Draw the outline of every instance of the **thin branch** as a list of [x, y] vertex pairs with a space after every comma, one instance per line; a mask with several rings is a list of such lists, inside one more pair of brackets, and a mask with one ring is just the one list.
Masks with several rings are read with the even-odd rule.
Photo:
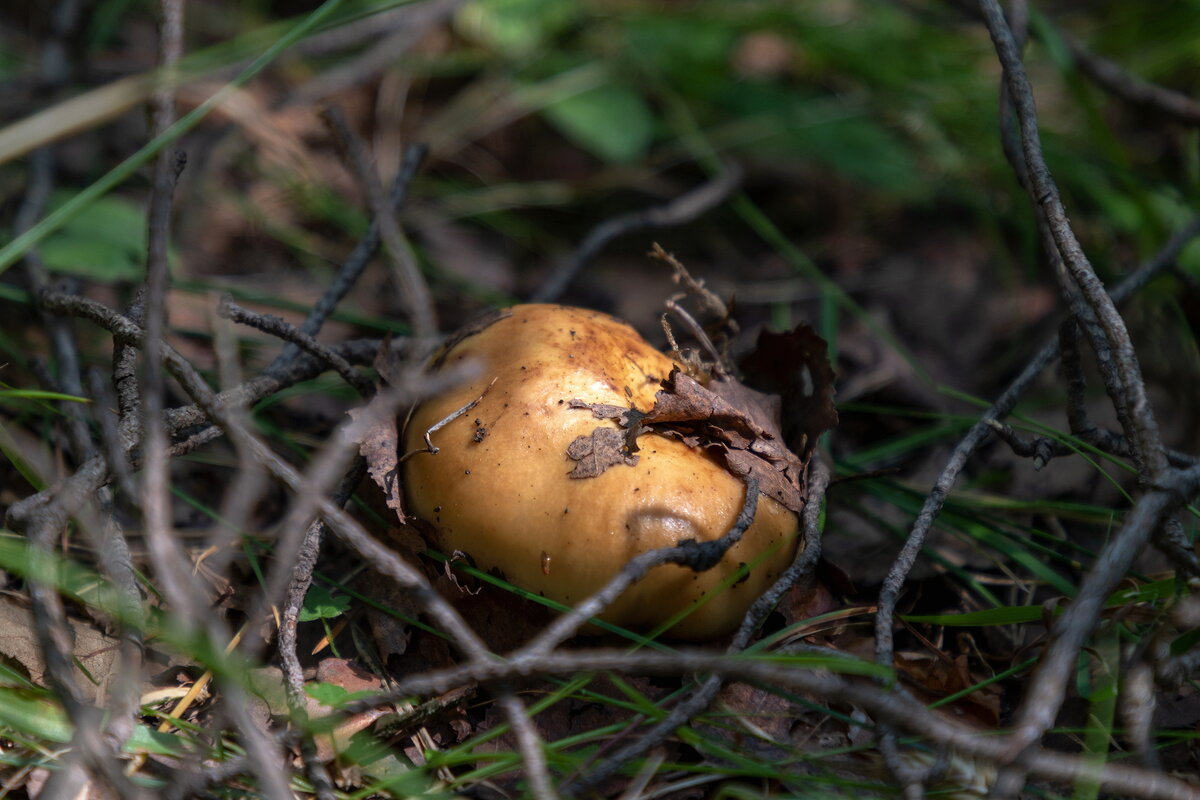
[[531, 297], [529, 302], [552, 302], [557, 300], [583, 269], [612, 241], [635, 231], [673, 227], [690, 222], [724, 202], [739, 185], [743, 176], [742, 169], [736, 163], [728, 162], [716, 177], [661, 205], [619, 216], [606, 221], [593, 228], [570, 254], [554, 268], [549, 277]]
[[[274, 372], [265, 372], [248, 380], [241, 385], [222, 392], [218, 398], [225, 407], [245, 407], [274, 394], [286, 387], [308, 380], [325, 371], [327, 367], [325, 363], [301, 353], [298, 358], [290, 361]], [[210, 424], [202, 408], [195, 404], [165, 410], [164, 417], [168, 429], [174, 433], [196, 426]], [[357, 339], [330, 348], [352, 364], [367, 365], [372, 364], [381, 342], [375, 339]]]
[[[993, 423], [1007, 416], [1036, 379], [1059, 355], [1059, 338], [1055, 336], [1045, 342], [1030, 361], [957, 444], [927, 496], [904, 544], [885, 577], [879, 596], [875, 628], [876, 662], [890, 667], [894, 659], [893, 629], [895, 609], [900, 593], [930, 530], [969, 459], [986, 439]], [[1190, 222], [1173, 235], [1159, 252], [1130, 274], [1113, 289], [1112, 297], [1115, 303], [1123, 302], [1173, 265], [1182, 249], [1200, 233], [1200, 217]]]
[[1070, 51], [1072, 57], [1083, 75], [1108, 92], [1128, 102], [1168, 116], [1187, 125], [1200, 127], [1200, 104], [1190, 97], [1133, 75], [1117, 63], [1091, 52], [1079, 39], [1068, 33], [1060, 31], [1060, 35]]
[[[307, 336], [316, 337], [325, 321], [358, 280], [378, 248], [380, 239], [378, 222], [373, 218], [365, 234], [348, 258], [342, 265], [333, 281], [310, 311], [300, 329]], [[405, 150], [403, 163], [393, 181], [387, 200], [387, 207], [394, 215], [404, 203], [409, 188], [428, 151], [424, 144], [410, 144]], [[289, 344], [264, 371], [266, 375], [277, 376], [296, 359], [301, 351], [297, 346]]]
[[[278, 635], [277, 647], [284, 676], [291, 723], [300, 730], [305, 739], [311, 739], [306, 730], [307, 712], [304, 688], [304, 677], [297, 650], [297, 632], [299, 615], [312, 582], [312, 574], [316, 566], [327, 527], [323, 521], [315, 520], [309, 526], [298, 549], [287, 592]], [[316, 758], [315, 747], [302, 747], [306, 771], [314, 786], [315, 794], [322, 800], [333, 796], [333, 787], [327, 770]], [[344, 507], [365, 473], [365, 462], [360, 458], [346, 474], [333, 495], [333, 503]]]
[[530, 793], [537, 800], [556, 800], [558, 795], [553, 785], [546, 760], [542, 738], [530, 720], [527, 709], [508, 682], [500, 681], [495, 687], [497, 704], [506, 717], [511, 726], [524, 762], [524, 771], [529, 784]]
[[[1023, 763], [1001, 772], [992, 796], [1001, 798], [1013, 796], [1024, 782], [1025, 754], [1052, 724], [1063, 701], [1072, 663], [1096, 621], [1104, 601], [1139, 552], [1169, 513], [1196, 489], [1195, 471], [1171, 473], [1135, 354], [1123, 321], [1076, 240], [1055, 184], [1043, 159], [1033, 96], [1013, 36], [996, 0], [980, 0], [980, 7], [1000, 61], [1020, 124], [1022, 146], [1029, 179], [1027, 190], [1054, 243], [1054, 247], [1083, 302], [1071, 305], [1090, 337], [1109, 394], [1125, 432], [1141, 482], [1154, 488], [1136, 504], [1119, 533], [1105, 546], [1066, 613], [1055, 624], [1051, 640], [1017, 712], [1014, 735], [1005, 760]], [[1064, 283], [1063, 290], [1073, 298], [1073, 289]]]
[[374, 393], [374, 383], [367, 377], [355, 371], [350, 363], [335, 351], [320, 344], [313, 337], [294, 327], [278, 316], [263, 313], [253, 312], [238, 305], [230, 296], [226, 295], [221, 298], [218, 307], [218, 314], [235, 322], [250, 326], [295, 345], [308, 354], [328, 364], [364, 398], [370, 398]]
[[1050, 234], [1072, 280], [1104, 332], [1105, 344], [1111, 348], [1115, 378], [1107, 387], [1120, 416], [1143, 481], [1151, 484], [1167, 467], [1158, 428], [1150, 407], [1137, 358], [1124, 323], [1082, 249], [1071, 228], [1057, 188], [1043, 157], [1033, 94], [1022, 64], [1018, 47], [996, 0], [980, 0], [980, 7], [1000, 60], [1017, 115], [1029, 181], [1027, 188], [1034, 206], [1045, 220]]
[[[105, 456], [97, 455], [90, 458], [61, 484], [18, 501], [9, 506], [6, 515], [8, 527], [25, 528], [49, 505], [56, 503], [58, 492], [94, 492], [109, 481], [110, 474]], [[303, 354], [278, 377], [261, 375], [216, 396], [216, 401], [226, 408], [235, 408], [255, 402], [288, 387], [315, 377], [325, 371], [325, 365]], [[164, 417], [168, 430], [174, 432], [204, 426], [184, 440], [168, 448], [172, 456], [181, 455], [223, 435], [223, 430], [209, 423], [204, 411], [197, 404], [166, 410]], [[334, 348], [353, 363], [370, 363], [380, 343], [375, 340], [354, 340]], [[115, 359], [128, 359], [119, 353], [129, 351], [136, 357], [137, 341], [119, 336], [114, 349]], [[133, 448], [138, 444], [139, 428], [129, 425], [121, 431], [122, 446]], [[72, 313], [80, 303], [58, 297], [50, 300], [57, 308], [56, 313]], [[118, 404], [122, 408], [121, 425], [126, 422], [128, 407], [122, 407], [122, 388], [128, 385], [128, 381], [117, 380]], [[138, 328], [135, 319], [124, 318], [133, 328], [121, 328], [127, 333]], [[94, 312], [93, 317], [103, 322], [107, 318], [104, 313]], [[139, 466], [141, 462], [135, 459], [132, 466]]]
[[[157, 154], [147, 220], [148, 236], [144, 327], [147, 333], [140, 391], [143, 434], [146, 446], [142, 485], [137, 497], [142, 506], [147, 546], [164, 593], [184, 625], [195, 625], [202, 612], [199, 594], [188, 570], [184, 554], [172, 532], [173, 525], [166, 451], [167, 437], [161, 416], [164, 405], [165, 384], [159, 364], [162, 338], [167, 329], [166, 304], [169, 276], [168, 253], [172, 202], [175, 185], [182, 163], [167, 148]], [[162, 0], [159, 33], [159, 66], [169, 73], [174, 70], [182, 53], [183, 17], [183, 0]], [[153, 97], [153, 137], [158, 137], [173, 124], [176, 115], [173, 92], [169, 83]]]
[[[993, 762], [1003, 757], [1007, 740], [990, 732], [980, 732], [931, 711], [909, 695], [823, 669], [803, 669], [800, 662], [792, 664], [715, 654], [704, 650], [686, 648], [670, 652], [603, 650], [559, 651], [527, 658], [469, 664], [400, 679], [395, 690], [348, 705], [345, 714], [415, 696], [438, 695], [474, 681], [484, 684], [596, 672], [649, 675], [716, 674], [729, 681], [752, 684], [757, 683], [792, 688], [832, 702], [846, 703], [866, 710], [876, 721], [884, 721], [965, 755]], [[1099, 766], [1081, 756], [1037, 750], [1030, 757], [1031, 772], [1043, 779], [1069, 784], [1085, 776], [1097, 778], [1105, 791], [1137, 797], [1176, 800], [1197, 800], [1195, 787], [1171, 776], [1113, 762]], [[847, 656], [848, 667], [857, 661]]]
[[425, 347], [431, 347], [438, 333], [436, 310], [432, 296], [416, 262], [415, 255], [400, 228], [385, 196], [377, 174], [363, 144], [350, 129], [340, 109], [330, 106], [325, 109], [324, 116], [330, 128], [334, 133], [347, 161], [353, 169], [366, 195], [373, 218], [377, 225], [387, 254], [398, 277], [409, 320], [413, 327], [413, 337]]

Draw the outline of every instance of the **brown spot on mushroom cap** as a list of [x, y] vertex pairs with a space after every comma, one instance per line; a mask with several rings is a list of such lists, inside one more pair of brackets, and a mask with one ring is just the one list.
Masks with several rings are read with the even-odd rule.
[[[530, 305], [511, 308], [508, 315], [453, 345], [453, 357], [477, 358], [485, 365], [480, 378], [424, 403], [414, 412], [404, 434], [406, 451], [420, 447], [422, 433], [431, 425], [476, 398], [494, 378], [495, 384], [472, 413], [489, 424], [486, 439], [473, 442], [471, 419], [455, 420], [433, 436], [439, 454], [420, 453], [404, 463], [404, 482], [413, 514], [431, 520], [434, 496], [442, 506], [439, 537], [443, 548], [469, 551], [482, 569], [500, 569], [518, 586], [560, 601], [585, 597], [598, 589], [636, 554], [686, 539], [711, 540], [725, 533], [743, 506], [745, 486], [709, 455], [673, 439], [645, 434], [636, 466], [617, 464], [593, 478], [570, 479], [566, 449], [576, 438], [616, 424], [564, 403], [564, 398], [650, 410], [659, 384], [646, 376], [671, 374], [672, 361], [645, 342], [632, 328], [598, 312], [554, 305]], [[719, 635], [736, 627], [749, 604], [793, 558], [798, 524], [795, 515], [764, 495], [752, 527], [716, 568], [698, 575], [677, 565], [659, 567], [624, 594], [603, 617], [608, 621], [630, 627], [653, 628], [737, 573], [739, 563], [755, 563], [773, 544], [775, 549], [751, 570], [739, 592], [722, 591], [670, 631], [674, 636], [697, 639]], [[549, 575], [542, 568], [542, 552], [555, 554]], [[481, 463], [489, 467], [464, 480]], [[571, 509], [567, 517], [546, 510]]]

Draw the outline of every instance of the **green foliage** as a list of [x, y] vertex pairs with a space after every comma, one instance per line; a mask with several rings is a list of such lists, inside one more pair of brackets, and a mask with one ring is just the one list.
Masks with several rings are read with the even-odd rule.
[[548, 39], [566, 28], [577, 18], [579, 11], [578, 4], [567, 0], [483, 0], [466, 5], [458, 18], [458, 27], [461, 32], [508, 57], [528, 57], [545, 45]]
[[370, 696], [375, 693], [369, 691], [351, 692], [339, 685], [324, 682], [312, 681], [305, 684], [305, 692], [312, 698], [325, 705], [335, 708], [344, 704]]
[[318, 619], [328, 619], [338, 617], [350, 609], [350, 598], [345, 595], [334, 595], [320, 585], [313, 584], [306, 595], [303, 607], [300, 612], [298, 619], [302, 622], [312, 621]]
[[627, 163], [639, 160], [644, 156], [653, 139], [654, 127], [653, 113], [640, 93], [631, 88], [619, 85], [610, 84], [586, 92], [565, 98], [547, 107], [543, 112], [547, 119], [578, 145], [603, 160], [616, 163]]
[[[81, 213], [71, 218], [58, 230], [44, 240], [38, 249], [42, 259], [50, 271], [71, 274], [104, 283], [139, 280], [144, 275], [147, 233], [144, 209], [119, 195], [109, 195], [98, 200]], [[72, 195], [67, 191], [58, 191], [52, 202], [52, 208], [60, 208]]]

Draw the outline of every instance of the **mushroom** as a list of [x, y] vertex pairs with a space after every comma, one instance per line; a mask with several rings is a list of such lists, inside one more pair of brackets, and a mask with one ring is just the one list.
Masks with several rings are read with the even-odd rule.
[[[648, 411], [674, 364], [627, 325], [603, 313], [558, 305], [514, 306], [485, 328], [463, 335], [436, 359], [440, 365], [472, 358], [484, 364], [479, 378], [422, 403], [413, 411], [404, 431], [404, 453], [424, 448], [428, 429], [477, 399], [478, 403], [431, 434], [436, 452], [418, 452], [405, 461], [403, 479], [410, 513], [431, 524], [437, 547], [467, 553], [482, 570], [497, 570], [513, 584], [571, 606], [605, 585], [634, 555], [687, 540], [710, 541], [729, 530], [744, 505], [746, 485], [706, 451], [651, 431], [637, 436], [636, 454], [622, 448], [588, 477], [580, 477], [566, 451], [581, 437], [607, 441], [624, 443], [626, 434], [613, 419], [598, 419], [582, 404], [602, 404]], [[700, 604], [668, 632], [671, 636], [698, 641], [732, 631], [753, 601], [793, 559], [797, 544], [797, 515], [766, 495], [760, 497], [754, 522], [714, 568], [698, 573], [677, 565], [658, 566], [628, 590], [601, 616], [604, 621], [631, 628], [654, 628], [694, 604]], [[736, 582], [733, 577], [742, 565], [749, 565], [749, 575]]]

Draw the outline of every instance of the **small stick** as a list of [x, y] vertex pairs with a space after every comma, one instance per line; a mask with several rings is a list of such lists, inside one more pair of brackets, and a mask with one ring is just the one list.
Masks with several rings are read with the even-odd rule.
[[590, 231], [571, 254], [555, 268], [548, 279], [530, 298], [530, 302], [552, 302], [558, 299], [588, 263], [596, 257], [608, 243], [617, 238], [638, 230], [671, 227], [690, 222], [725, 201], [741, 182], [743, 171], [737, 164], [731, 162], [724, 165], [724, 169], [715, 177], [664, 204], [613, 218], [601, 223]]
[[365, 193], [384, 245], [386, 254], [391, 261], [401, 286], [404, 301], [415, 339], [425, 347], [430, 347], [438, 333], [436, 309], [433, 297], [418, 267], [415, 256], [388, 203], [378, 177], [363, 144], [350, 129], [341, 110], [334, 106], [328, 106], [322, 115], [342, 148], [346, 160], [354, 171]]
[[239, 305], [228, 295], [224, 295], [219, 302], [218, 314], [235, 322], [248, 325], [297, 346], [304, 351], [328, 364], [364, 398], [370, 398], [375, 392], [374, 383], [365, 376], [355, 371], [348, 361], [335, 351], [322, 345], [312, 337], [275, 315], [251, 311]]
[[438, 454], [441, 450], [431, 442], [431, 434], [441, 429], [451, 422], [462, 416], [477, 406], [487, 394], [498, 379], [497, 375], [488, 385], [478, 397], [428, 428], [423, 435], [426, 447], [414, 450], [405, 454], [400, 458], [398, 463], [402, 463], [412, 456], [421, 453]]

